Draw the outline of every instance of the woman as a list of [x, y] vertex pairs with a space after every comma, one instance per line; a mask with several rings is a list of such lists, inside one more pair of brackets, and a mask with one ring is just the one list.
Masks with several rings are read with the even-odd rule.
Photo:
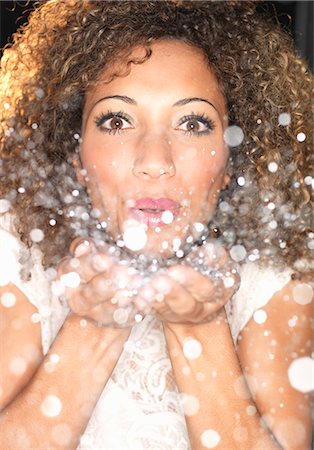
[[314, 234], [309, 232], [310, 92], [311, 79], [302, 61], [294, 55], [289, 38], [255, 12], [255, 4], [240, 2], [146, 2], [50, 1], [35, 10], [27, 27], [16, 35], [14, 45], [5, 52], [2, 63], [1, 204], [1, 310], [2, 320], [1, 337], [7, 344], [1, 353], [1, 448], [110, 449], [185, 448], [260, 449], [305, 449], [310, 447], [311, 433], [309, 386], [295, 382], [295, 371], [310, 363], [312, 286], [309, 256]]

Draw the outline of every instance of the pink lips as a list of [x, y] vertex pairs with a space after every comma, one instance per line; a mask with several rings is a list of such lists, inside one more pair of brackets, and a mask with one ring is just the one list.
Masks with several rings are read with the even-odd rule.
[[161, 198], [157, 199], [151, 198], [143, 198], [136, 201], [134, 206], [130, 209], [130, 213], [132, 217], [141, 223], [143, 223], [150, 227], [166, 226], [166, 223], [161, 219], [166, 210], [171, 212], [174, 218], [179, 214], [180, 204], [171, 199], [167, 198]]

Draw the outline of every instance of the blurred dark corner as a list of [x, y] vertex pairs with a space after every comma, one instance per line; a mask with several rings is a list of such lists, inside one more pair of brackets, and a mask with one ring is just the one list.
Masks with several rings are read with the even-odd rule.
[[[308, 1], [258, 1], [259, 9], [269, 9], [277, 15], [279, 21], [285, 29], [289, 29], [293, 36], [295, 41], [296, 47], [301, 55], [307, 60], [313, 72], [314, 65], [313, 56], [313, 16], [314, 2], [312, 0]], [[26, 1], [12, 1], [0, 0], [0, 13], [1, 55], [2, 49], [7, 43], [11, 41], [11, 37], [17, 28], [27, 21], [27, 17], [32, 9], [35, 2], [30, 0]]]

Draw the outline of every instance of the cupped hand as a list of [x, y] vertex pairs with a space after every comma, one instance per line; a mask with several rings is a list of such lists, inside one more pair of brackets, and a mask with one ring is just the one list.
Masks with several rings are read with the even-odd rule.
[[108, 253], [105, 245], [99, 251], [91, 239], [75, 239], [72, 243], [70, 249], [71, 256], [66, 257], [61, 260], [57, 268], [58, 282], [69, 307], [72, 312], [78, 315], [104, 326], [123, 327], [131, 326], [135, 321], [137, 310], [132, 301], [133, 294], [139, 284], [139, 278], [135, 270], [117, 264]]
[[232, 261], [230, 259], [226, 250], [218, 245], [210, 243], [203, 246], [194, 251], [189, 257], [191, 261], [195, 261], [195, 258], [202, 259], [203, 264], [202, 267], [204, 273], [195, 270], [196, 265], [192, 267], [182, 264], [171, 267], [162, 274], [158, 274], [152, 277], [148, 285], [143, 289], [139, 290], [139, 297], [149, 302], [152, 310], [160, 319], [166, 322], [177, 323], [189, 323], [193, 324], [202, 323], [212, 320], [221, 310], [224, 305], [229, 301], [237, 289], [239, 284], [239, 276]]

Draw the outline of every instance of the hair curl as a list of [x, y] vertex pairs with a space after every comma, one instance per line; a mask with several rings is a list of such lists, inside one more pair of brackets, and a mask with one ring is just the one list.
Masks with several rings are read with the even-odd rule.
[[[236, 243], [244, 245], [250, 260], [258, 259], [262, 264], [286, 264], [301, 272], [309, 270], [309, 253], [314, 237], [310, 230], [311, 220], [310, 196], [311, 134], [311, 100], [312, 78], [304, 62], [295, 55], [290, 37], [281, 31], [279, 26], [256, 11], [256, 2], [236, 1], [117, 1], [49, 0], [38, 4], [26, 25], [15, 34], [14, 43], [5, 50], [1, 63], [0, 182], [0, 197], [10, 200], [14, 213], [16, 229], [25, 243], [31, 247], [30, 231], [35, 228], [43, 229], [46, 238], [40, 243], [46, 265], [54, 264], [66, 253], [73, 238], [86, 232], [92, 221], [86, 219], [92, 214], [84, 188], [77, 182], [71, 163], [77, 149], [85, 93], [94, 86], [101, 72], [119, 58], [131, 64], [131, 50], [141, 44], [147, 49], [146, 59], [150, 56], [150, 42], [166, 38], [182, 40], [202, 49], [217, 77], [228, 104], [230, 121], [244, 131], [244, 142], [231, 150], [233, 179], [228, 189], [222, 193], [216, 214], [209, 226], [220, 227], [221, 237], [229, 248]], [[290, 114], [290, 123], [284, 127], [277, 121], [281, 112]], [[297, 139], [299, 132], [307, 136], [303, 143]], [[276, 163], [277, 171], [269, 171], [270, 162]], [[239, 177], [245, 177], [245, 184], [237, 184]]]

